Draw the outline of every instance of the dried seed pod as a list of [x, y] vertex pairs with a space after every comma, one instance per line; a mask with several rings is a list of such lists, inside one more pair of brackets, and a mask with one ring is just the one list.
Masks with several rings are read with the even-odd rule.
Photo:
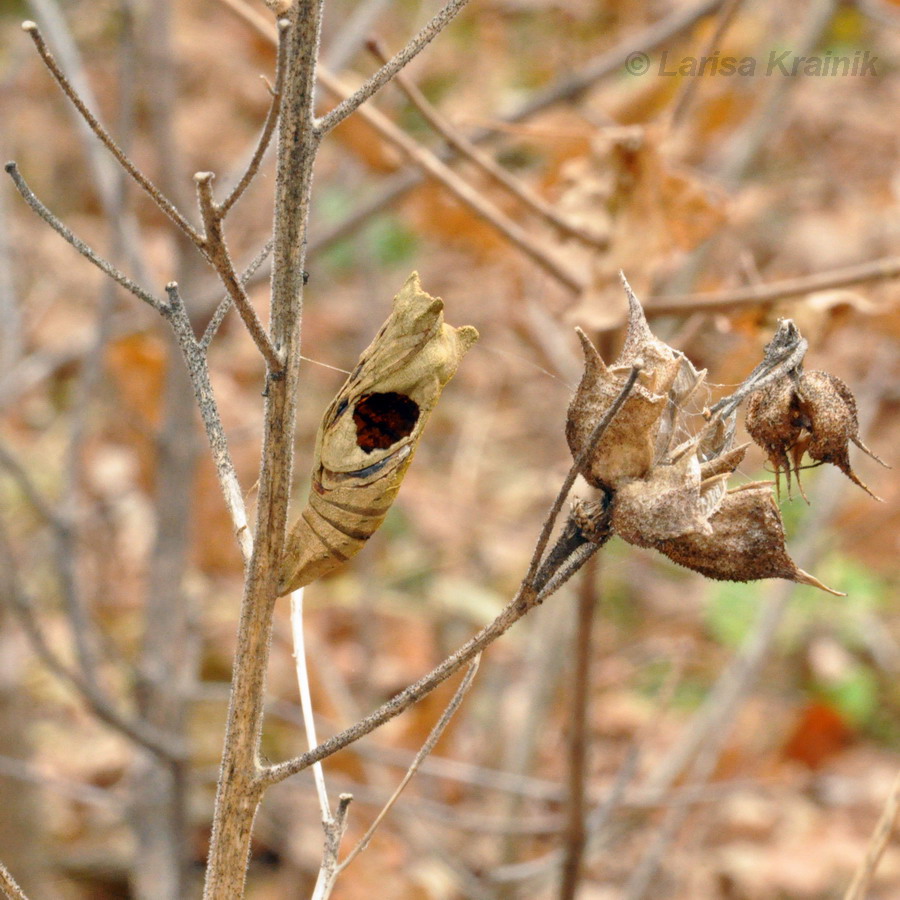
[[827, 372], [811, 371], [801, 376], [799, 390], [800, 402], [805, 418], [809, 421], [808, 432], [797, 445], [798, 457], [803, 448], [814, 461], [832, 463], [840, 469], [847, 477], [877, 500], [880, 500], [853, 472], [849, 459], [849, 441], [853, 443], [878, 462], [885, 465], [860, 439], [855, 399], [849, 388], [842, 380]]
[[769, 578], [779, 578], [816, 587], [833, 594], [841, 595], [798, 567], [787, 553], [781, 516], [769, 487], [752, 487], [727, 494], [719, 508], [708, 521], [711, 526], [709, 535], [696, 532], [656, 543], [655, 548], [677, 563], [712, 579], [744, 582]]
[[318, 431], [309, 499], [286, 541], [280, 588], [284, 594], [327, 574], [361, 549], [368, 537], [378, 528], [397, 494], [427, 420], [448, 380], [454, 375], [463, 353], [478, 339], [477, 331], [471, 327], [453, 328], [443, 322], [443, 302], [422, 291], [416, 272], [412, 274], [394, 300], [392, 313], [326, 411]]
[[795, 447], [803, 431], [809, 424], [802, 413], [792, 377], [787, 376], [771, 383], [751, 395], [748, 402], [745, 420], [745, 426], [753, 441], [765, 451], [776, 475], [776, 485], [780, 480], [781, 472], [785, 473], [789, 497], [791, 488], [791, 474], [794, 467], [788, 457], [788, 452]]
[[585, 371], [569, 407], [566, 425], [566, 435], [573, 457], [578, 457], [594, 428], [620, 393], [633, 364], [640, 359], [642, 367], [637, 383], [621, 409], [597, 444], [581, 474], [592, 486], [613, 490], [626, 481], [645, 476], [653, 464], [667, 452], [673, 435], [677, 411], [703, 380], [706, 372], [697, 372], [683, 354], [656, 338], [649, 329], [639, 302], [623, 278], [629, 302], [629, 323], [623, 349], [615, 363], [608, 367], [583, 331], [576, 329], [585, 355]]
[[852, 470], [849, 459], [849, 442], [853, 443], [878, 462], [885, 465], [862, 441], [859, 435], [855, 399], [846, 384], [834, 375], [819, 371], [810, 371], [798, 376], [785, 376], [750, 397], [745, 425], [753, 440], [766, 451], [777, 477], [784, 471], [790, 492], [792, 471], [800, 484], [799, 473], [804, 452], [817, 463], [832, 463], [870, 495], [878, 499]]

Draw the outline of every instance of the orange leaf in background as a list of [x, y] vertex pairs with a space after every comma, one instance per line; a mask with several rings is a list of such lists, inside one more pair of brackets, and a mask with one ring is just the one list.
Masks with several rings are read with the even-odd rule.
[[153, 334], [139, 333], [125, 336], [111, 343], [106, 352], [106, 367], [122, 399], [129, 409], [149, 425], [156, 426], [160, 423], [164, 381], [166, 369], [166, 351], [163, 342]]
[[846, 747], [854, 737], [854, 733], [843, 717], [832, 706], [819, 702], [814, 702], [805, 706], [800, 712], [797, 722], [780, 751], [783, 758], [798, 762], [812, 769], [819, 769], [828, 758], [833, 756]]

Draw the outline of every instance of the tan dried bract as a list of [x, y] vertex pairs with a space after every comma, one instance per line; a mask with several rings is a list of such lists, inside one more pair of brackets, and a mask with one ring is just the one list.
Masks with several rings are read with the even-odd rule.
[[778, 380], [752, 396], [748, 405], [746, 427], [754, 441], [766, 451], [777, 477], [784, 471], [790, 494], [791, 474], [795, 475], [802, 494], [799, 474], [804, 453], [816, 464], [833, 463], [856, 484], [872, 496], [878, 499], [853, 471], [849, 458], [849, 446], [851, 442], [880, 463], [885, 464], [860, 440], [855, 399], [846, 383], [828, 372], [812, 371], [800, 375], [794, 373]]

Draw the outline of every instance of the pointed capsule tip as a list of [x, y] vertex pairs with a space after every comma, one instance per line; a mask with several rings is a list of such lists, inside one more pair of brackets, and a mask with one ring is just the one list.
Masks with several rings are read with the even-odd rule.
[[833, 589], [827, 586], [816, 578], [803, 570], [798, 568], [796, 573], [795, 582], [814, 587], [836, 596], [847, 596], [846, 592], [841, 592]]

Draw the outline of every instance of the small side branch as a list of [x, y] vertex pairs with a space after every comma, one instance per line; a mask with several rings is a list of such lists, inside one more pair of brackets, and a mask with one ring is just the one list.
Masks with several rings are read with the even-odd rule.
[[278, 47], [275, 76], [275, 83], [272, 89], [272, 99], [257, 146], [244, 174], [219, 207], [219, 215], [223, 220], [237, 201], [256, 176], [275, 131], [277, 125], [283, 88], [286, 47], [285, 35], [289, 24], [284, 20], [279, 20]]
[[900, 256], [889, 256], [850, 266], [827, 270], [809, 275], [720, 292], [651, 297], [645, 311], [648, 316], [677, 314], [699, 311], [708, 312], [736, 309], [740, 307], [774, 302], [810, 293], [835, 289], [872, 281], [889, 280], [900, 277]]
[[226, 244], [222, 228], [222, 210], [213, 200], [212, 191], [213, 172], [199, 172], [194, 177], [197, 187], [199, 205], [205, 229], [203, 245], [210, 261], [217, 271], [255, 344], [264, 358], [270, 372], [274, 373], [282, 371], [283, 362], [262, 325], [241, 280], [238, 276]]
[[19, 171], [16, 162], [8, 162], [5, 167], [20, 194], [31, 209], [82, 255], [112, 279], [160, 313], [165, 313], [164, 303], [122, 273], [114, 266], [98, 254], [67, 227], [44, 205], [30, 189]]
[[360, 853], [366, 849], [374, 833], [396, 802], [402, 792], [421, 766], [426, 757], [431, 753], [453, 716], [459, 708], [475, 677], [480, 663], [480, 655], [473, 659], [451, 700], [438, 721], [432, 729], [424, 744], [417, 753], [400, 783], [383, 808], [376, 817], [364, 836], [337, 868], [336, 875], [341, 873]]
[[72, 103], [91, 130], [115, 158], [120, 165], [150, 197], [157, 205], [196, 246], [201, 247], [202, 238], [171, 202], [162, 193], [138, 168], [127, 156], [84, 103], [56, 62], [45, 42], [36, 23], [32, 21], [27, 21], [22, 24], [23, 29], [31, 37], [41, 58], [63, 92]]
[[167, 316], [186, 363], [200, 414], [206, 433], [225, 503], [231, 517], [235, 533], [245, 566], [249, 563], [253, 548], [253, 542], [248, 523], [241, 487], [229, 453], [227, 441], [210, 380], [205, 349], [195, 338], [177, 283], [171, 282], [166, 287], [169, 302]]
[[372, 76], [357, 90], [316, 122], [317, 133], [321, 136], [325, 135], [351, 114], [362, 104], [386, 84], [433, 40], [460, 11], [469, 0], [451, 0], [436, 16], [413, 37], [404, 48]]

